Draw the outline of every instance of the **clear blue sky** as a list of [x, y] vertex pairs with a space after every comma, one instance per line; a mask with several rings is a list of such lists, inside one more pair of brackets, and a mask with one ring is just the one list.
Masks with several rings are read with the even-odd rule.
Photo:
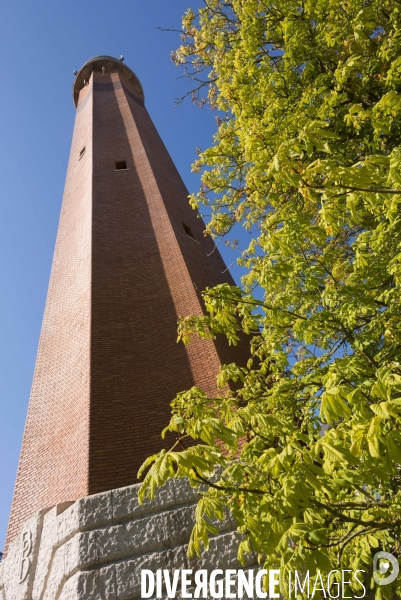
[[[198, 7], [201, 0], [122, 0], [115, 2], [100, 0], [96, 2], [71, 0], [45, 1], [19, 0], [2, 3], [0, 29], [1, 85], [0, 104], [1, 133], [0, 138], [0, 282], [0, 550], [3, 548], [46, 296], [74, 120], [74, 110], [71, 94], [74, 69], [79, 69], [89, 58], [99, 55], [125, 56], [125, 61], [137, 74], [144, 88], [147, 107], [189, 190], [194, 192], [198, 186], [198, 176], [190, 173], [190, 166], [195, 157], [195, 148], [209, 146], [215, 128], [213, 116], [208, 109], [200, 110], [189, 101], [174, 112], [174, 99], [188, 90], [188, 82], [176, 78], [181, 74], [169, 58], [170, 51], [178, 46], [177, 34], [159, 32], [158, 27], [180, 28], [181, 16], [189, 6]], [[236, 258], [229, 250], [222, 248], [227, 264]]]

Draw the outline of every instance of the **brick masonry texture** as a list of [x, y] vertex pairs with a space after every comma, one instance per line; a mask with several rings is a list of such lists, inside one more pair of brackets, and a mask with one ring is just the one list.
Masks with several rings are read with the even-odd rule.
[[[7, 546], [19, 533], [23, 523], [38, 511], [86, 496], [135, 483], [138, 469], [145, 458], [167, 444], [159, 435], [170, 419], [170, 402], [176, 393], [197, 384], [210, 394], [215, 393], [215, 379], [221, 362], [245, 362], [245, 346], [230, 348], [223, 339], [215, 343], [197, 340], [187, 347], [176, 343], [177, 318], [182, 315], [202, 314], [201, 292], [205, 287], [232, 280], [212, 240], [203, 236], [204, 224], [188, 204], [187, 191], [143, 104], [132, 86], [117, 73], [93, 73], [88, 84], [81, 90], [75, 124], [54, 258], [7, 536]], [[116, 161], [126, 161], [127, 170], [116, 170]], [[197, 243], [187, 235], [184, 225], [190, 228]]]
[[[8, 556], [0, 565], [0, 599], [5, 600], [128, 600], [141, 597], [140, 581], [141, 569], [168, 569], [171, 575], [174, 569], [205, 569], [209, 572], [215, 569], [258, 569], [256, 556], [253, 552], [246, 556], [246, 563], [243, 567], [236, 558], [237, 546], [241, 536], [235, 530], [237, 525], [228, 512], [224, 521], [213, 522], [218, 528], [218, 534], [211, 538], [209, 550], [198, 559], [188, 559], [187, 547], [194, 521], [194, 507], [199, 497], [198, 491], [191, 488], [186, 480], [174, 479], [161, 488], [152, 502], [148, 501], [142, 506], [137, 503], [138, 484], [83, 498], [68, 506], [39, 511], [25, 523], [20, 534], [10, 545]], [[21, 564], [22, 536], [31, 542], [24, 552], [25, 561]], [[181, 600], [180, 585], [176, 597]]]

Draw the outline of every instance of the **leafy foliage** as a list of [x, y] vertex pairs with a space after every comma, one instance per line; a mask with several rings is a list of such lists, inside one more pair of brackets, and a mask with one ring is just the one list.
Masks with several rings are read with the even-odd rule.
[[[238, 552], [240, 559], [253, 547], [267, 568], [281, 567], [282, 593], [286, 595], [288, 569], [328, 572], [337, 568], [371, 571], [372, 556], [379, 548], [398, 555], [401, 518], [401, 143], [401, 3], [397, 0], [207, 0], [197, 15], [190, 9], [183, 18], [182, 45], [172, 57], [196, 83], [194, 99], [217, 110], [219, 126], [212, 146], [200, 154], [193, 168], [202, 172], [202, 189], [190, 198], [193, 206], [208, 205], [212, 215], [206, 231], [216, 237], [225, 237], [237, 222], [253, 233], [251, 242], [238, 261], [247, 269], [242, 289], [225, 285], [204, 291], [206, 316], [181, 318], [178, 336], [187, 344], [194, 334], [209, 340], [222, 332], [233, 345], [245, 331], [249, 335], [251, 356], [246, 369], [233, 364], [223, 366], [218, 379], [220, 393], [212, 399], [197, 387], [178, 395], [172, 404], [173, 416], [167, 429], [177, 433], [177, 444], [148, 460], [151, 465], [141, 489], [142, 499], [170, 477], [188, 476], [194, 486], [204, 483], [189, 551], [193, 555], [208, 547], [209, 534], [215, 531], [210, 517], [222, 518], [226, 505], [235, 517], [243, 537]], [[401, 582], [376, 588], [376, 598], [391, 598], [397, 584], [401, 596]], [[187, 437], [204, 442], [188, 448], [184, 444]]]

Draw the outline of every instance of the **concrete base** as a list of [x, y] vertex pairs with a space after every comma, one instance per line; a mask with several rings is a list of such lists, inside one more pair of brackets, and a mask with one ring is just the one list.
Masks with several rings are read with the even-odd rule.
[[[26, 522], [18, 538], [10, 545], [7, 557], [0, 565], [0, 600], [124, 600], [140, 598], [141, 569], [193, 569], [243, 569], [236, 558], [237, 545], [240, 535], [235, 531], [236, 525], [228, 513], [225, 521], [219, 524], [219, 533], [211, 541], [209, 551], [200, 559], [190, 560], [185, 556], [194, 520], [194, 506], [198, 500], [197, 490], [193, 490], [186, 480], [172, 480], [159, 490], [155, 500], [140, 507], [137, 500], [138, 484], [83, 498], [73, 503], [66, 503], [41, 511]], [[256, 567], [256, 556], [250, 554], [247, 567]]]

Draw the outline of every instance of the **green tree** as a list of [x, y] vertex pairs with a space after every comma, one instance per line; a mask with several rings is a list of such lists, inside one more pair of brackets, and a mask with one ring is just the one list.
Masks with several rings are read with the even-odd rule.
[[[215, 237], [226, 237], [237, 222], [254, 234], [238, 262], [247, 269], [242, 288], [224, 285], [204, 291], [206, 316], [181, 318], [178, 337], [187, 344], [194, 334], [207, 339], [222, 333], [235, 345], [243, 331], [249, 335], [251, 356], [246, 369], [233, 364], [223, 366], [218, 378], [220, 393], [211, 399], [198, 387], [178, 395], [172, 403], [172, 418], [167, 430], [177, 433], [177, 444], [148, 459], [141, 471], [150, 465], [139, 493], [142, 499], [171, 477], [188, 476], [193, 485], [203, 484], [189, 550], [192, 556], [207, 548], [212, 516], [222, 517], [225, 505], [233, 512], [243, 537], [238, 550], [240, 559], [253, 547], [267, 568], [281, 568], [282, 594], [288, 595], [287, 579], [289, 570], [327, 573], [336, 568], [371, 571], [373, 553], [381, 549], [398, 554], [401, 519], [401, 62], [400, 0], [206, 0], [197, 14], [189, 9], [183, 19], [182, 45], [172, 56], [194, 82], [193, 97], [200, 104], [208, 103], [218, 114], [218, 128], [212, 146], [201, 153], [193, 168], [202, 172], [202, 190], [191, 198], [192, 206], [208, 205], [211, 215], [206, 231]], [[376, 598], [391, 598], [397, 586], [401, 597], [401, 581], [376, 588]], [[187, 447], [188, 438], [201, 439], [203, 444]], [[218, 465], [218, 479], [210, 477]]]

